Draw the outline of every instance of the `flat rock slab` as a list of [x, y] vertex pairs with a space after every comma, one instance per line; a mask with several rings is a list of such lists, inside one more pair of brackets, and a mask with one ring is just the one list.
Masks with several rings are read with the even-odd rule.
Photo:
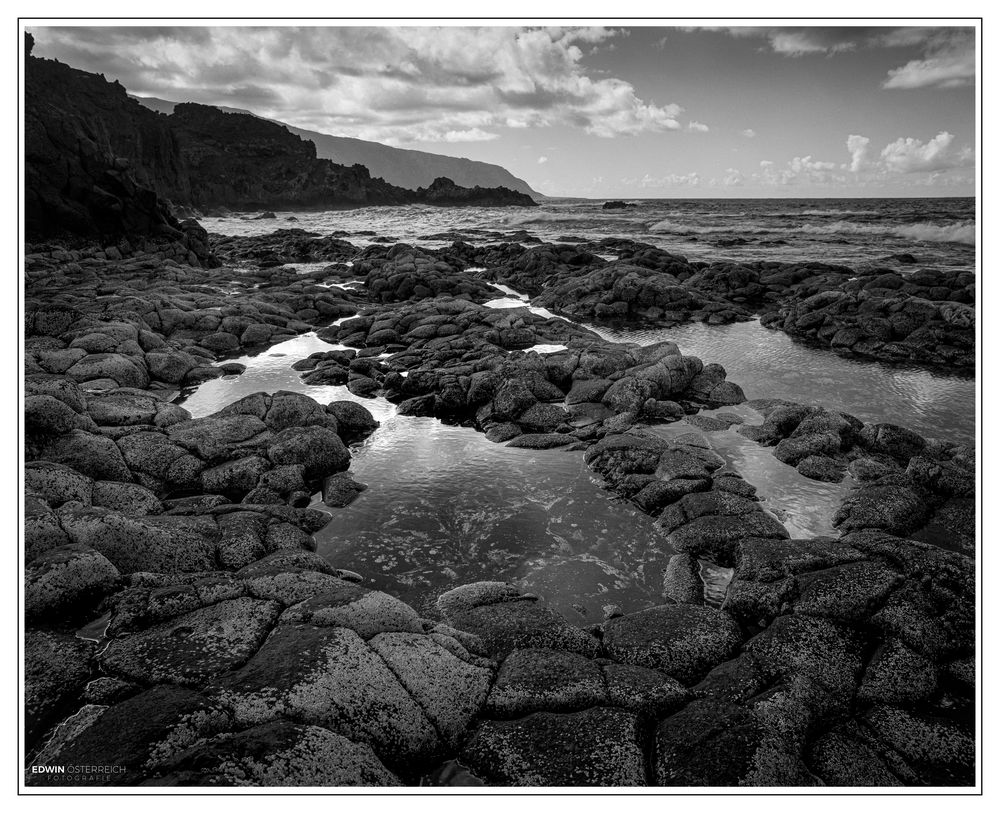
[[645, 758], [641, 745], [641, 735], [638, 717], [630, 712], [602, 707], [569, 714], [541, 712], [513, 721], [485, 721], [477, 727], [462, 751], [461, 761], [490, 784], [501, 786], [586, 786], [597, 787], [640, 786], [646, 783]]
[[837, 701], [842, 708], [852, 701], [861, 673], [862, 663], [859, 642], [851, 630], [827, 619], [795, 614], [780, 616], [765, 630], [747, 643], [744, 649], [756, 662], [770, 680], [809, 679], [828, 692], [831, 701]]
[[216, 569], [215, 554], [218, 528], [213, 518], [176, 516], [130, 517], [106, 509], [92, 508], [86, 509], [61, 510], [60, 517], [63, 527], [73, 542], [89, 546], [102, 554], [124, 574], [136, 572], [196, 572]]
[[788, 532], [777, 519], [761, 511], [738, 516], [716, 515], [701, 516], [671, 532], [667, 540], [675, 550], [692, 554], [701, 558], [709, 558], [721, 565], [731, 560], [736, 543], [749, 538], [789, 538]]
[[457, 748], [466, 731], [478, 714], [484, 703], [493, 678], [493, 670], [472, 664], [442, 646], [435, 636], [396, 632], [378, 634], [369, 643], [370, 648], [382, 658], [402, 685], [420, 706], [446, 744], [452, 748]]
[[242, 725], [258, 724], [284, 718], [327, 728], [355, 741], [368, 743], [382, 759], [400, 762], [429, 758], [441, 750], [441, 739], [420, 705], [404, 687], [382, 657], [370, 648], [354, 631], [337, 627], [281, 624], [245, 667], [219, 681], [214, 691]]
[[530, 599], [517, 599], [482, 605], [447, 615], [448, 621], [452, 626], [480, 637], [491, 654], [497, 657], [506, 657], [512, 650], [538, 647], [568, 651], [592, 657], [596, 656], [600, 649], [600, 643], [595, 637], [569, 623], [560, 615]]
[[816, 784], [795, 754], [751, 712], [740, 706], [712, 700], [696, 700], [677, 713], [661, 721], [655, 734], [654, 776], [657, 785], [680, 787], [724, 787]]
[[257, 651], [278, 617], [281, 607], [277, 602], [238, 598], [199, 609], [128, 637], [113, 640], [101, 656], [102, 667], [109, 673], [147, 683], [160, 682], [200, 685], [214, 677], [241, 666]]
[[728, 613], [709, 607], [690, 605], [664, 605], [610, 620], [604, 626], [604, 646], [610, 657], [621, 662], [660, 670], [684, 683], [693, 683], [713, 667], [733, 656], [743, 639], [739, 626]]
[[344, 787], [376, 787], [397, 786], [401, 783], [378, 759], [367, 745], [356, 743], [323, 728], [276, 721], [236, 733], [217, 735], [182, 752], [162, 767], [159, 775], [144, 782], [145, 786], [172, 787]]
[[534, 648], [516, 650], [507, 657], [501, 666], [487, 702], [487, 710], [493, 716], [508, 718], [521, 716], [536, 711], [574, 711], [598, 705], [608, 705], [607, 691], [601, 669], [594, 661], [574, 653], [546, 649]]
[[[204, 737], [215, 735], [232, 724], [229, 715], [198, 693], [181, 687], [161, 685], [109, 707], [88, 706], [78, 715], [79, 719], [65, 726], [37, 757], [36, 764], [89, 765], [116, 766], [120, 771], [86, 775], [87, 786], [133, 785], [158, 766]], [[81, 776], [68, 773], [37, 775], [36, 784], [50, 786], [79, 782]]]
[[972, 731], [954, 723], [929, 716], [920, 715], [891, 706], [875, 706], [865, 717], [866, 722], [874, 731], [879, 740], [898, 754], [912, 767], [922, 781], [930, 785], [955, 786], [969, 786], [975, 784], [975, 740]]
[[798, 575], [797, 580], [800, 595], [794, 606], [796, 613], [824, 616], [847, 622], [862, 622], [874, 615], [893, 589], [904, 579], [898, 572], [879, 562], [857, 562], [821, 571]]
[[35, 742], [80, 693], [92, 672], [93, 644], [68, 635], [32, 630], [25, 633], [24, 644], [25, 738], [29, 746]]
[[337, 580], [335, 589], [324, 591], [286, 610], [281, 617], [281, 623], [307, 623], [317, 626], [332, 626], [349, 628], [367, 640], [381, 633], [399, 632], [422, 633], [423, 629], [417, 614], [409, 605], [385, 593], [374, 591], [346, 581]]
[[117, 585], [120, 573], [109, 560], [97, 551], [82, 545], [66, 545], [48, 551], [35, 559], [26, 567], [25, 580], [24, 610], [27, 618], [49, 617], [56, 618], [72, 611], [89, 611]]
[[879, 753], [864, 741], [865, 737], [857, 735], [857, 726], [849, 724], [818, 737], [808, 750], [807, 758], [810, 768], [828, 787], [894, 787], [904, 785]]

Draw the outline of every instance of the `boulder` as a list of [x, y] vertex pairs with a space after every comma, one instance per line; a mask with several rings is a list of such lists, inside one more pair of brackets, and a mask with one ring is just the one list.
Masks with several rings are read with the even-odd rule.
[[105, 673], [147, 684], [161, 682], [196, 686], [243, 665], [260, 647], [282, 609], [276, 602], [238, 598], [205, 607], [121, 639], [114, 639], [101, 654], [100, 663]]
[[645, 757], [642, 750], [639, 720], [633, 713], [618, 709], [597, 707], [566, 714], [541, 712], [513, 721], [484, 721], [477, 726], [461, 752], [460, 760], [491, 785], [526, 787], [603, 787], [640, 786], [645, 784]]
[[742, 633], [739, 626], [727, 613], [710, 607], [687, 605], [664, 605], [613, 619], [605, 623], [603, 640], [605, 649], [611, 657], [620, 662], [657, 669], [687, 684], [697, 681], [710, 669], [733, 655], [742, 641]]
[[74, 430], [69, 433], [61, 436], [46, 445], [42, 455], [48, 461], [64, 464], [94, 479], [124, 482], [132, 482], [134, 478], [115, 442], [109, 438], [79, 430]]
[[519, 717], [535, 711], [573, 711], [607, 703], [607, 693], [601, 669], [594, 661], [572, 652], [535, 648], [515, 650], [503, 661], [487, 702], [487, 710], [491, 716], [503, 718]]
[[120, 573], [113, 564], [97, 551], [82, 545], [75, 544], [55, 548], [40, 555], [27, 565], [25, 573], [24, 611], [28, 619], [46, 619], [63, 621], [72, 613], [88, 613], [117, 585]]
[[267, 449], [267, 456], [275, 465], [302, 464], [307, 478], [315, 478], [346, 470], [349, 466], [351, 456], [338, 435], [332, 430], [321, 427], [291, 427], [276, 434]]
[[178, 753], [171, 759], [161, 764], [155, 776], [145, 782], [145, 786], [166, 787], [376, 787], [399, 786], [400, 780], [384, 767], [369, 747], [317, 726], [305, 726], [286, 721], [276, 721], [235, 733], [219, 734]]
[[131, 517], [105, 509], [91, 508], [60, 511], [61, 524], [72, 542], [90, 547], [100, 552], [123, 573], [148, 571], [169, 573], [178, 572], [192, 572], [216, 569], [215, 551], [218, 532], [217, 524], [211, 518], [177, 516]]
[[318, 725], [355, 741], [369, 744], [381, 759], [411, 765], [441, 752], [441, 739], [426, 714], [382, 659], [354, 631], [339, 627], [281, 624], [245, 666], [221, 679], [216, 690], [220, 701], [230, 709], [240, 726], [250, 726], [287, 718], [309, 725]]
[[26, 743], [30, 748], [64, 713], [69, 711], [92, 673], [93, 644], [69, 635], [28, 629], [24, 636], [24, 730]]

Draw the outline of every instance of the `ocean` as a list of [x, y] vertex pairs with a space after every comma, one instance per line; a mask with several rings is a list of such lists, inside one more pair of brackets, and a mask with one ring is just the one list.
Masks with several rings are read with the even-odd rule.
[[[482, 240], [494, 232], [526, 231], [545, 242], [572, 240], [596, 241], [608, 237], [622, 237], [651, 244], [692, 259], [707, 261], [819, 261], [861, 268], [876, 266], [975, 270], [976, 255], [975, 206], [974, 198], [862, 199], [623, 200], [634, 205], [624, 209], [602, 209], [604, 201], [548, 198], [537, 209], [449, 208], [422, 206], [378, 207], [326, 212], [277, 212], [275, 219], [258, 220], [255, 212], [202, 220], [203, 225], [211, 232], [239, 235], [261, 234], [283, 227], [298, 227], [323, 233], [334, 231], [371, 232], [414, 244], [441, 246], [452, 241], [441, 236], [455, 231]], [[911, 254], [917, 263], [908, 266], [893, 255]], [[347, 238], [364, 245], [371, 235]]]

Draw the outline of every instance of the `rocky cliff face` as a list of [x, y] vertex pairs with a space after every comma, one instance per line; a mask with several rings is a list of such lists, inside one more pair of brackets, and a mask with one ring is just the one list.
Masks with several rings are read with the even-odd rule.
[[158, 114], [130, 98], [122, 85], [54, 61], [31, 57], [28, 35], [25, 118], [27, 236], [30, 241], [75, 235], [110, 243], [126, 238], [184, 240], [184, 231], [171, 210], [171, 205], [200, 208], [225, 207], [236, 209], [315, 209], [424, 202], [439, 205], [536, 205], [530, 197], [504, 188], [467, 190], [441, 178], [417, 193], [371, 177], [364, 166], [347, 167], [317, 157], [315, 145], [289, 132], [284, 126], [244, 114], [222, 112], [216, 108], [194, 104], [177, 105], [172, 115]]
[[250, 115], [223, 112], [213, 107], [189, 103], [177, 105], [167, 120], [176, 136], [191, 183], [185, 202], [198, 208], [225, 206], [235, 209], [258, 209], [338, 208], [365, 205], [391, 205], [412, 202], [413, 193], [371, 177], [367, 169], [359, 165], [347, 167], [316, 157], [315, 145], [290, 133], [285, 127]]
[[460, 186], [503, 187], [529, 195], [534, 198], [542, 197], [525, 182], [501, 166], [465, 158], [439, 155], [419, 150], [405, 149], [349, 137], [334, 136], [289, 126], [290, 131], [315, 144], [318, 156], [346, 164], [362, 163], [375, 175], [395, 185], [413, 189], [430, 185], [437, 177], [447, 177]]
[[426, 204], [444, 206], [513, 206], [536, 205], [532, 199], [524, 194], [505, 187], [487, 188], [476, 186], [472, 188], [460, 187], [448, 178], [438, 177], [426, 188], [421, 188], [416, 191], [416, 201]]
[[110, 243], [127, 235], [142, 238], [180, 238], [179, 223], [156, 190], [165, 180], [182, 195], [189, 193], [176, 139], [163, 118], [128, 98], [124, 88], [97, 75], [79, 71], [58, 62], [30, 57], [31, 37], [25, 75], [25, 199], [27, 234], [29, 241], [68, 235], [87, 235]]
[[[499, 165], [458, 157], [436, 154], [420, 150], [400, 148], [356, 138], [330, 135], [293, 126], [283, 122], [275, 122], [286, 127], [290, 132], [316, 145], [316, 156], [347, 166], [358, 164], [365, 166], [374, 177], [382, 178], [390, 184], [412, 190], [431, 185], [436, 178], [445, 177], [464, 187], [482, 186], [487, 188], [502, 187], [526, 194], [536, 199], [545, 197], [532, 189], [529, 184]], [[179, 103], [155, 97], [132, 96], [139, 102], [152, 110], [170, 115]], [[219, 107], [223, 112], [253, 113], [247, 110]]]

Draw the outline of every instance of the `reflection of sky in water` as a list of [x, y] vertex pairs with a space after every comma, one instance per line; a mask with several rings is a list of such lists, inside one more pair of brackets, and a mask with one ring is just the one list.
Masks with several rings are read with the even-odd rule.
[[[781, 520], [794, 539], [822, 535], [838, 535], [831, 523], [832, 517], [851, 484], [849, 475], [841, 484], [824, 483], [804, 478], [798, 471], [773, 457], [773, 448], [765, 447], [738, 434], [735, 426], [727, 430], [702, 433], [684, 421], [653, 427], [651, 431], [668, 439], [674, 439], [681, 435], [694, 433], [704, 438], [713, 450], [727, 462], [727, 468], [737, 472], [755, 486], [764, 507]], [[759, 424], [764, 417], [746, 405], [705, 411], [699, 414], [731, 413], [739, 415], [749, 424]]]
[[290, 365], [314, 352], [337, 348], [309, 333], [275, 346], [258, 355], [239, 358], [248, 368], [241, 376], [208, 380], [182, 403], [196, 417], [207, 415], [254, 391], [299, 391], [324, 404], [334, 400], [352, 400], [364, 404], [383, 425], [352, 452], [351, 475], [371, 487], [346, 509], [327, 509], [334, 518], [317, 536], [320, 552], [338, 566], [358, 571], [375, 586], [418, 604], [457, 584], [483, 579], [515, 580], [545, 597], [549, 604], [581, 624], [600, 621], [605, 604], [617, 604], [628, 612], [659, 603], [660, 572], [670, 555], [662, 534], [633, 505], [614, 499], [587, 468], [580, 452], [511, 449], [490, 442], [473, 429], [446, 425], [434, 419], [395, 416], [395, 406], [385, 400], [355, 397], [344, 386], [307, 386]]
[[[388, 420], [355, 454], [350, 473], [371, 487], [347, 508], [332, 511], [335, 519], [317, 535], [320, 552], [337, 565], [358, 570], [379, 587], [418, 604], [452, 585], [477, 580], [515, 580], [545, 596], [548, 601], [579, 620], [600, 621], [603, 604], [615, 603], [633, 610], [656, 603], [661, 571], [670, 555], [663, 536], [651, 527], [651, 520], [632, 506], [612, 498], [586, 466], [580, 452], [520, 450], [488, 442], [482, 434], [429, 419], [396, 416]], [[584, 615], [571, 607], [574, 603], [586, 609]]]
[[[314, 352], [339, 348], [309, 333], [237, 360], [248, 366], [245, 374], [208, 381], [186, 396], [183, 405], [196, 417], [207, 415], [252, 392], [299, 391], [323, 403], [348, 399], [364, 404], [383, 425], [353, 451], [352, 476], [371, 487], [346, 509], [327, 509], [334, 519], [317, 534], [320, 552], [338, 566], [358, 571], [372, 584], [420, 607], [448, 587], [481, 579], [516, 580], [578, 624], [600, 621], [603, 607], [615, 603], [627, 612], [660, 603], [661, 572], [672, 552], [650, 518], [603, 489], [578, 452], [511, 449], [490, 442], [470, 428], [446, 425], [434, 419], [398, 416], [388, 400], [359, 398], [340, 385], [309, 386], [290, 365]], [[848, 359], [793, 342], [785, 335], [751, 322], [718, 327], [695, 324], [669, 330], [599, 333], [609, 339], [647, 344], [668, 339], [678, 343], [683, 351], [724, 365], [750, 398], [777, 397], [843, 409], [865, 420], [900, 423], [926, 435], [970, 442], [974, 431], [974, 381]], [[731, 431], [703, 433], [712, 448], [757, 488], [765, 507], [780, 518], [794, 538], [831, 533], [830, 519], [849, 483], [829, 484], [809, 480], [773, 457], [771, 451]], [[667, 439], [696, 430], [682, 422], [653, 429]], [[715, 600], [728, 574], [703, 573]], [[762, 416], [745, 406], [723, 408], [757, 424]], [[512, 303], [524, 307], [524, 298], [515, 291], [504, 290]]]
[[944, 374], [913, 366], [901, 367], [840, 356], [828, 350], [810, 347], [795, 341], [780, 331], [765, 329], [756, 321], [720, 326], [691, 324], [669, 329], [622, 331], [587, 326], [611, 341], [633, 341], [644, 345], [666, 340], [675, 341], [683, 352], [724, 366], [732, 380], [742, 387], [748, 398], [778, 398], [845, 411], [865, 421], [901, 424], [927, 437], [973, 444], [975, 432], [975, 380], [970, 377]]
[[178, 402], [196, 418], [208, 415], [245, 396], [257, 392], [275, 392], [282, 390], [304, 393], [324, 405], [334, 400], [351, 400], [364, 404], [378, 421], [394, 412], [394, 406], [384, 399], [365, 399], [354, 395], [343, 386], [305, 384], [301, 378], [302, 373], [292, 369], [291, 365], [315, 352], [321, 352], [342, 348], [344, 346], [325, 342], [311, 332], [278, 344], [259, 354], [232, 359], [247, 366], [246, 372], [238, 376], [226, 376], [203, 383], [192, 393]]

